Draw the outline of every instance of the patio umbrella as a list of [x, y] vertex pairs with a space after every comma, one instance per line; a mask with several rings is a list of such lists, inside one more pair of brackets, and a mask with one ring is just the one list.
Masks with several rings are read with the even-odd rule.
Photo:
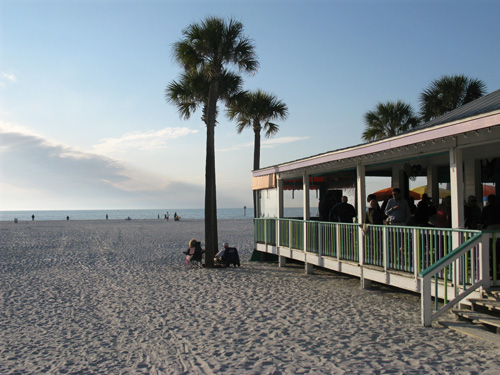
[[483, 197], [486, 197], [492, 194], [496, 194], [496, 187], [493, 185], [489, 185], [483, 184]]
[[[377, 201], [382, 201], [387, 197], [392, 198], [392, 192], [393, 188], [391, 187], [383, 189], [382, 189], [372, 194], [375, 194]], [[410, 197], [416, 199], [416, 200], [420, 199], [420, 195], [411, 191], [410, 192]]]
[[[422, 195], [427, 193], [427, 186], [422, 186], [411, 189], [411, 191], [419, 195], [417, 196], [419, 197], [414, 199], [422, 199]], [[445, 197], [446, 196], [450, 196], [451, 194], [450, 190], [439, 188], [439, 198]]]

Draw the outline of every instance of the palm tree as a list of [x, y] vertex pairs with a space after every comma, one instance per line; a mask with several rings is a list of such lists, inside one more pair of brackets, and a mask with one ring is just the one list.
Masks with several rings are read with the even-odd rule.
[[[208, 100], [207, 93], [210, 87], [210, 84], [203, 75], [196, 71], [181, 74], [179, 81], [172, 81], [167, 87], [165, 91], [165, 96], [167, 101], [177, 106], [181, 118], [188, 120], [197, 109], [202, 105], [202, 115], [201, 120], [207, 125], [207, 112]], [[219, 85], [219, 98], [227, 103], [233, 102], [241, 95], [242, 81], [241, 77], [229, 71], [223, 71]], [[219, 113], [216, 108], [216, 115]]]
[[374, 110], [368, 112], [364, 115], [364, 119], [366, 127], [362, 135], [363, 140], [368, 141], [380, 140], [380, 139], [396, 135], [406, 131], [416, 126], [419, 122], [410, 104], [405, 103], [401, 101], [393, 102], [379, 103]]
[[[186, 98], [193, 98], [198, 104], [203, 104], [204, 108], [203, 119], [207, 128], [206, 154], [205, 203], [205, 229], [206, 263], [207, 267], [213, 267], [215, 251], [218, 247], [215, 159], [215, 149], [214, 142], [217, 111], [217, 104], [221, 96], [221, 81], [229, 66], [238, 68], [241, 72], [254, 73], [258, 67], [253, 42], [243, 35], [243, 25], [239, 22], [232, 19], [226, 20], [215, 17], [209, 17], [203, 21], [191, 25], [182, 31], [183, 38], [172, 46], [175, 60], [184, 68], [186, 76], [182, 76], [178, 84], [182, 84], [183, 80], [198, 79], [200, 75], [208, 84], [208, 91], [202, 96], [198, 96], [198, 92], [193, 91]], [[183, 101], [184, 109], [178, 108], [183, 114], [186, 109], [193, 108], [194, 104]], [[185, 88], [196, 90], [199, 86], [194, 84]]]
[[454, 76], [444, 76], [439, 79], [432, 82], [429, 88], [425, 90], [420, 96], [420, 110], [421, 116], [424, 121], [429, 121], [443, 114], [451, 111], [465, 104], [481, 97], [485, 95], [486, 86], [481, 80], [468, 78], [464, 75], [458, 75]]
[[253, 169], [256, 170], [260, 168], [261, 131], [265, 129], [265, 136], [270, 137], [279, 131], [279, 126], [271, 121], [280, 119], [285, 120], [288, 115], [288, 107], [274, 95], [266, 93], [260, 90], [253, 92], [249, 92], [241, 95], [239, 99], [229, 105], [228, 114], [231, 119], [237, 119], [237, 130], [239, 134], [246, 128], [252, 128], [254, 132], [254, 156]]

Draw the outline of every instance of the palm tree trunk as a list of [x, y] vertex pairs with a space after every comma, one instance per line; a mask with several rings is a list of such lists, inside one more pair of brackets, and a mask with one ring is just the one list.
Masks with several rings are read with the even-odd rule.
[[207, 132], [206, 155], [205, 203], [205, 257], [206, 267], [214, 268], [214, 256], [218, 247], [217, 211], [216, 196], [216, 183], [215, 160], [215, 132], [216, 106], [218, 98], [218, 81], [211, 81], [209, 96], [207, 114]]
[[[254, 157], [253, 170], [258, 170], [260, 167], [260, 145], [261, 139], [260, 132], [260, 128], [259, 126], [257, 131], [257, 129], [255, 123], [254, 126]], [[257, 192], [253, 190], [253, 201], [254, 213], [254, 217], [258, 217], [257, 196]]]
[[254, 159], [253, 170], [258, 170], [260, 167], [260, 155], [261, 141], [260, 126], [254, 123], [253, 127], [254, 131]]

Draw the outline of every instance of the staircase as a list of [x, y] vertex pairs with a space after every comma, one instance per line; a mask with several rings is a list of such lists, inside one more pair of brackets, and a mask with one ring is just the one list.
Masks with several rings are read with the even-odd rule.
[[500, 348], [500, 289], [484, 290], [482, 298], [468, 299], [470, 305], [470, 309], [461, 309], [452, 311], [458, 319], [455, 321], [439, 321], [438, 323], [448, 328], [453, 329], [460, 333], [472, 336], [484, 341], [490, 342]]

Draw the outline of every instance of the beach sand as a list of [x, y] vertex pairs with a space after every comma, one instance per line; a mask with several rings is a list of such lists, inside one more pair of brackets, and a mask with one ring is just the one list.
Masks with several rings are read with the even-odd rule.
[[378, 286], [370, 290], [362, 290], [358, 279], [319, 269], [312, 275], [305, 275], [303, 266], [293, 265], [278, 269], [277, 263], [249, 262], [253, 247], [253, 228], [251, 220], [220, 220], [219, 225], [219, 242], [226, 241], [238, 248], [242, 262], [241, 268], [217, 269], [186, 269], [182, 252], [191, 238], [204, 239], [203, 221], [112, 220], [92, 221], [0, 222], [0, 374], [217, 374], [371, 374], [500, 374], [499, 350], [483, 342], [437, 326], [423, 328], [420, 322], [420, 300], [418, 295]]

